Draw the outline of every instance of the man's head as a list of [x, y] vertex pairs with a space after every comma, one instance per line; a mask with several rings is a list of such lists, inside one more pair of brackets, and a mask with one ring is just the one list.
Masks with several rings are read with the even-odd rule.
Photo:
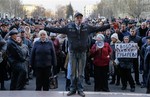
[[141, 28], [144, 29], [146, 28], [146, 22], [144, 22], [141, 24]]
[[136, 34], [136, 29], [135, 28], [131, 28], [130, 30], [130, 34], [131, 36], [135, 36]]
[[16, 40], [17, 39], [18, 31], [17, 29], [13, 29], [9, 32], [9, 36], [10, 35], [12, 39]]
[[8, 30], [9, 26], [9, 23], [8, 22], [4, 22], [3, 24], [2, 22], [1, 29], [2, 31], [7, 32], [8, 32], [9, 28]]
[[124, 31], [126, 30], [126, 25], [123, 23], [121, 26], [121, 30]]
[[78, 12], [74, 15], [75, 19], [75, 23], [79, 25], [82, 23], [83, 19], [83, 15], [80, 13]]
[[26, 37], [25, 30], [23, 29], [19, 29], [19, 32], [22, 38], [25, 38]]

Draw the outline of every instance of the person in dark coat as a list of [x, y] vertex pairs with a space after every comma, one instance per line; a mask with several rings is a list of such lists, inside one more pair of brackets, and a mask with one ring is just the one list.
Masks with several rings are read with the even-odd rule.
[[11, 79], [10, 90], [21, 90], [23, 89], [25, 84], [24, 85], [24, 81], [26, 77], [26, 71], [24, 67], [25, 58], [24, 57], [22, 49], [21, 49], [19, 44], [17, 40], [17, 37], [18, 31], [14, 29], [9, 32], [10, 37], [7, 42], [8, 46], [7, 44], [7, 49], [8, 61], [11, 66], [12, 72]]
[[49, 89], [49, 78], [51, 74], [51, 70], [52, 66], [55, 67], [56, 65], [57, 64], [55, 51], [53, 43], [48, 39], [46, 31], [42, 30], [39, 33], [39, 35], [40, 39], [35, 42], [32, 49], [31, 54], [30, 63], [33, 69], [35, 70], [36, 74], [36, 90], [38, 91], [45, 90], [43, 91], [48, 91]]
[[9, 31], [9, 24], [6, 22], [4, 22], [3, 24], [2, 22], [1, 29], [0, 33], [2, 38], [5, 38], [6, 35]]
[[[144, 61], [144, 69], [145, 73], [149, 74], [147, 75], [146, 84], [147, 91], [145, 92], [148, 94], [150, 94], [150, 47], [149, 45], [146, 49], [146, 52], [144, 53], [146, 53]], [[150, 41], [150, 36], [149, 39]]]
[[[29, 52], [29, 56], [31, 54], [32, 44], [32, 43], [28, 38], [27, 40], [26, 35], [27, 31], [26, 33], [24, 29], [19, 29], [20, 35], [21, 33], [22, 43], [25, 44], [27, 47]], [[29, 82], [29, 78], [33, 78], [30, 76], [31, 69], [29, 65], [29, 63], [25, 65], [27, 65], [28, 74], [27, 79], [27, 85]], [[28, 60], [28, 62], [29, 62], [29, 61]]]
[[146, 26], [146, 22], [144, 22], [140, 25], [142, 26], [138, 28], [137, 31], [137, 35], [138, 35], [143, 38], [144, 37], [148, 35], [146, 35], [147, 33], [146, 32], [148, 31], [148, 27]]
[[[110, 91], [108, 85], [108, 76], [109, 66], [110, 56], [112, 52], [112, 50], [109, 44], [105, 42], [104, 44], [104, 38], [105, 38], [103, 34], [98, 34], [96, 37], [96, 42], [92, 47], [90, 51], [91, 55], [94, 59], [93, 61], [94, 65], [94, 81], [95, 79], [94, 91], [103, 91], [108, 92]], [[100, 46], [98, 43], [98, 42], [102, 42]]]
[[138, 50], [138, 54], [137, 58], [133, 58], [133, 67], [135, 75], [135, 80], [137, 85], [141, 85], [140, 81], [139, 80], [139, 65], [138, 56], [141, 54], [139, 53], [142, 46], [142, 41], [141, 37], [136, 34], [136, 29], [135, 28], [131, 28], [130, 31], [130, 37], [129, 37], [131, 42], [132, 40], [133, 42], [138, 44], [139, 49]]
[[141, 51], [141, 68], [143, 71], [143, 76], [142, 74], [143, 81], [141, 87], [142, 88], [146, 87], [146, 81], [148, 73], [146, 71], [145, 73], [144, 66], [144, 60], [145, 62], [144, 58], [145, 59], [146, 52], [147, 50], [146, 49], [149, 45], [150, 47], [150, 36], [147, 36], [146, 38], [147, 42], [142, 46]]
[[23, 41], [20, 35], [18, 36], [17, 37], [17, 41], [22, 51], [23, 55], [23, 56], [25, 60], [22, 64], [23, 64], [23, 67], [26, 71], [26, 75], [22, 78], [24, 79], [22, 83], [23, 83], [25, 87], [26, 81], [28, 81], [28, 69], [29, 65], [28, 67], [29, 63], [29, 49], [27, 45], [22, 43], [24, 42]]
[[7, 77], [6, 70], [6, 63], [7, 63], [5, 58], [6, 56], [7, 43], [6, 42], [1, 36], [0, 34], [0, 80], [1, 86], [1, 90], [6, 90], [5, 85], [4, 87], [4, 82], [6, 75]]
[[[77, 90], [80, 96], [85, 97], [85, 94], [83, 92], [83, 88], [84, 72], [86, 61], [86, 55], [88, 44], [88, 37], [90, 33], [98, 32], [99, 31], [103, 31], [110, 28], [110, 25], [107, 25], [99, 27], [96, 26], [96, 27], [91, 26], [86, 23], [83, 23], [83, 15], [81, 13], [77, 12], [74, 17], [75, 17], [75, 22], [72, 22], [68, 24], [64, 27], [59, 28], [51, 27], [45, 27], [44, 29], [49, 32], [59, 33], [63, 34], [67, 34], [68, 39], [69, 51], [69, 55], [71, 67], [71, 81], [70, 90], [67, 94], [67, 96], [70, 96], [76, 94]], [[79, 84], [76, 84], [77, 83]]]
[[[117, 58], [119, 62], [120, 74], [121, 77], [122, 87], [121, 89], [124, 90], [127, 88], [127, 83], [128, 81], [131, 88], [131, 90], [129, 91], [134, 92], [135, 90], [135, 84], [132, 76], [131, 73], [132, 63], [133, 65], [132, 61], [133, 63], [132, 58]], [[122, 39], [124, 40], [123, 43], [130, 43], [129, 37], [127, 36], [126, 36]]]

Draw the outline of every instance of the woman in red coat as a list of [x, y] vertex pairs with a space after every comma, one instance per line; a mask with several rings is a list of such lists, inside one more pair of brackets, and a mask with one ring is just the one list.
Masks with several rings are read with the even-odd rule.
[[93, 60], [94, 66], [94, 77], [95, 83], [94, 90], [97, 91], [102, 91], [109, 92], [108, 83], [108, 78], [109, 64], [110, 56], [112, 51], [110, 46], [109, 44], [104, 42], [104, 38], [105, 38], [103, 34], [97, 34], [96, 39], [95, 37], [96, 42], [95, 43], [92, 47], [90, 51], [91, 52], [91, 56], [95, 59]]

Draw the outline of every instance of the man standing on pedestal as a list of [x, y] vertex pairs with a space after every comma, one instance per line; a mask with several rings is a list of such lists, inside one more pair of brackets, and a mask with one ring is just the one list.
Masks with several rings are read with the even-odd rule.
[[107, 25], [99, 27], [94, 27], [82, 22], [83, 20], [83, 15], [81, 13], [77, 12], [74, 17], [75, 17], [75, 22], [72, 22], [68, 24], [64, 27], [60, 28], [49, 27], [45, 27], [44, 31], [45, 30], [49, 32], [59, 33], [63, 34], [67, 34], [68, 39], [69, 51], [69, 57], [71, 68], [71, 76], [70, 74], [71, 81], [70, 90], [67, 96], [70, 96], [76, 94], [76, 90], [80, 96], [85, 97], [85, 94], [83, 93], [84, 71], [84, 70], [86, 62], [86, 53], [88, 46], [88, 37], [90, 33], [98, 32], [99, 31], [103, 31], [110, 28], [110, 25]]

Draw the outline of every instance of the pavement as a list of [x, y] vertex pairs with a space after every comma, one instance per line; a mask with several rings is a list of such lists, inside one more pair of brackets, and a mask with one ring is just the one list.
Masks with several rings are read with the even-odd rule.
[[[0, 93], [0, 97], [68, 97], [66, 94], [67, 94], [67, 92], [57, 91], [1, 91]], [[86, 96], [84, 97], [150, 97], [150, 95], [143, 94], [139, 94], [138, 92], [138, 94], [132, 93], [112, 93], [96, 92], [85, 92], [85, 94]], [[76, 94], [72, 96], [69, 97], [71, 97], [82, 97]]]
[[[33, 78], [33, 79], [29, 81], [29, 85], [27, 85], [25, 90], [19, 91], [9, 91], [10, 84], [10, 80], [5, 82], [5, 86], [7, 90], [5, 91], [0, 91], [0, 97], [32, 97], [30, 96], [35, 97], [67, 97], [66, 94], [67, 92], [65, 90], [65, 76], [63, 72], [61, 72], [58, 76], [58, 88], [56, 89], [49, 89], [51, 90], [47, 92], [43, 91], [39, 92], [35, 91], [35, 78]], [[146, 92], [146, 88], [141, 88], [141, 86], [136, 85], [135, 92], [130, 92], [130, 89], [129, 84], [126, 90], [121, 90], [121, 85], [118, 86], [114, 85], [109, 85], [110, 91], [111, 92], [94, 92], [94, 80], [91, 76], [91, 82], [92, 84], [90, 85], [84, 84], [85, 88], [85, 91], [84, 89], [86, 96], [87, 97], [129, 97], [127, 96], [134, 97], [145, 97], [149, 96], [150, 97], [150, 95], [145, 94]], [[75, 96], [70, 96], [73, 97], [81, 97], [77, 95], [73, 95]], [[140, 74], [140, 81], [142, 76]]]

